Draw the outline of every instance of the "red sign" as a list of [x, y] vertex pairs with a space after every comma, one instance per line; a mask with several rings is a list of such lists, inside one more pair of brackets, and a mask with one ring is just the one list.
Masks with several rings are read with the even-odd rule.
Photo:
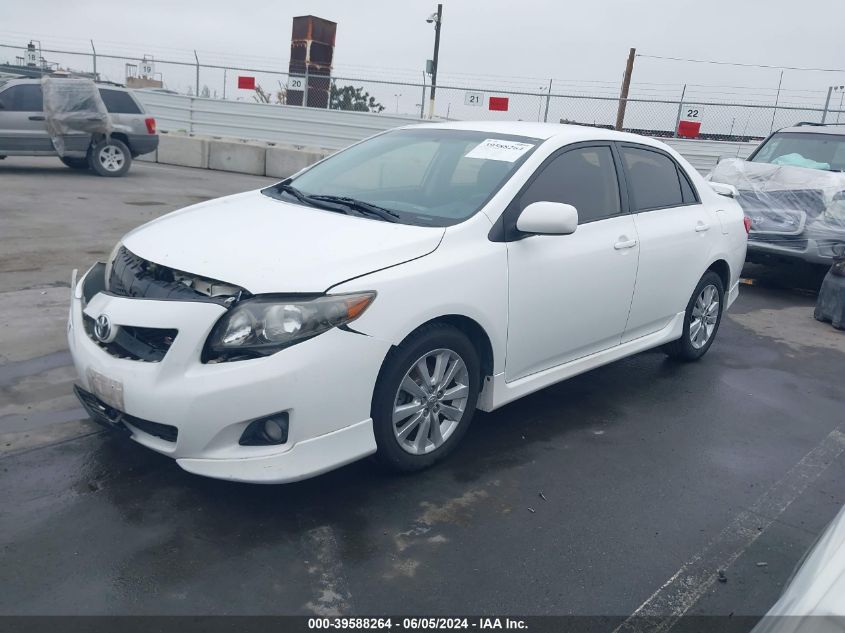
[[695, 121], [681, 120], [679, 123], [677, 132], [679, 137], [684, 138], [696, 138], [700, 135], [701, 121]]
[[255, 77], [251, 76], [238, 76], [238, 89], [249, 89], [254, 90], [256, 85], [255, 82]]
[[509, 97], [492, 97], [492, 95], [489, 99], [489, 110], [494, 111], [508, 111], [509, 101]]

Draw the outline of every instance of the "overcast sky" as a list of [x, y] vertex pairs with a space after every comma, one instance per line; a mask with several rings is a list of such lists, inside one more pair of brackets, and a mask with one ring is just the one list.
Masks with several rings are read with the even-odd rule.
[[[445, 0], [441, 48], [441, 83], [483, 76], [501, 76], [501, 87], [541, 85], [553, 76], [562, 88], [595, 85], [597, 90], [617, 92], [629, 46], [644, 54], [732, 61], [756, 64], [834, 68], [845, 67], [842, 29], [845, 24], [845, 3], [840, 0], [686, 0], [603, 0], [543, 2], [536, 0]], [[206, 0], [202, 2], [94, 0], [25, 2], [4, 0], [0, 25], [0, 43], [24, 44], [30, 37], [40, 39], [45, 48], [87, 49], [87, 40], [94, 39], [99, 51], [189, 59], [196, 48], [202, 60], [287, 69], [291, 17], [311, 13], [337, 22], [336, 74], [417, 78], [432, 50], [433, 28], [424, 20], [437, 6], [428, 0], [327, 0], [258, 2], [254, 0]], [[634, 74], [634, 88], [660, 96], [676, 95], [684, 83], [721, 86], [706, 89], [713, 93], [774, 94], [780, 71], [664, 61], [638, 57]], [[829, 84], [845, 84], [845, 73], [785, 71], [784, 86], [787, 90], [816, 90], [820, 93], [793, 93], [791, 97], [810, 96], [821, 101]], [[174, 70], [170, 83], [190, 83], [190, 73], [177, 76]], [[14, 58], [15, 51], [0, 48], [0, 60]], [[108, 67], [112, 74], [122, 73], [122, 63]], [[89, 62], [80, 57], [75, 64], [84, 68]]]

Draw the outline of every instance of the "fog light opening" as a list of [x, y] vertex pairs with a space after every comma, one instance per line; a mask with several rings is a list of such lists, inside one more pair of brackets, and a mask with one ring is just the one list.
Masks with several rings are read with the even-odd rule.
[[252, 421], [245, 429], [239, 441], [239, 445], [250, 446], [277, 445], [286, 443], [288, 438], [289, 418], [287, 412], [281, 413]]

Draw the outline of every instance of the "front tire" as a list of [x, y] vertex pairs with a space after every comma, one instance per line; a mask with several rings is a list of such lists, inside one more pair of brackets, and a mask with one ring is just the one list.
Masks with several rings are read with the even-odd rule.
[[123, 176], [129, 170], [132, 160], [129, 148], [121, 140], [114, 138], [108, 138], [100, 141], [91, 147], [88, 159], [90, 167], [100, 176], [113, 177]]
[[477, 351], [464, 333], [449, 324], [432, 324], [419, 330], [390, 352], [380, 373], [374, 393], [372, 408], [373, 427], [378, 450], [375, 458], [383, 465], [395, 471], [410, 472], [427, 468], [450, 454], [467, 431], [475, 410], [480, 387], [480, 364]]
[[708, 351], [714, 340], [720, 324], [724, 307], [724, 286], [719, 275], [712, 271], [707, 271], [699, 282], [691, 297], [686, 310], [683, 332], [681, 338], [664, 346], [665, 353], [672, 358], [688, 362], [698, 360]]

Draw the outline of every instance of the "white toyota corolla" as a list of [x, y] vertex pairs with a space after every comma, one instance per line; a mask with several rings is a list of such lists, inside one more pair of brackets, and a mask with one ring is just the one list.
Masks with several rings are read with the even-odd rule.
[[713, 343], [723, 312], [737, 296], [747, 237], [744, 216], [729, 187], [707, 182], [678, 154], [658, 140], [586, 127], [501, 122], [420, 125], [389, 131], [348, 148], [274, 186], [195, 205], [160, 218], [125, 235], [107, 262], [97, 264], [73, 285], [68, 337], [78, 376], [77, 394], [94, 420], [124, 431], [140, 444], [172, 457], [187, 471], [218, 478], [267, 483], [301, 480], [372, 454], [389, 466], [405, 471], [423, 468], [448, 455], [465, 434], [476, 408], [487, 412], [558, 381], [658, 345], [680, 360], [699, 359]]

